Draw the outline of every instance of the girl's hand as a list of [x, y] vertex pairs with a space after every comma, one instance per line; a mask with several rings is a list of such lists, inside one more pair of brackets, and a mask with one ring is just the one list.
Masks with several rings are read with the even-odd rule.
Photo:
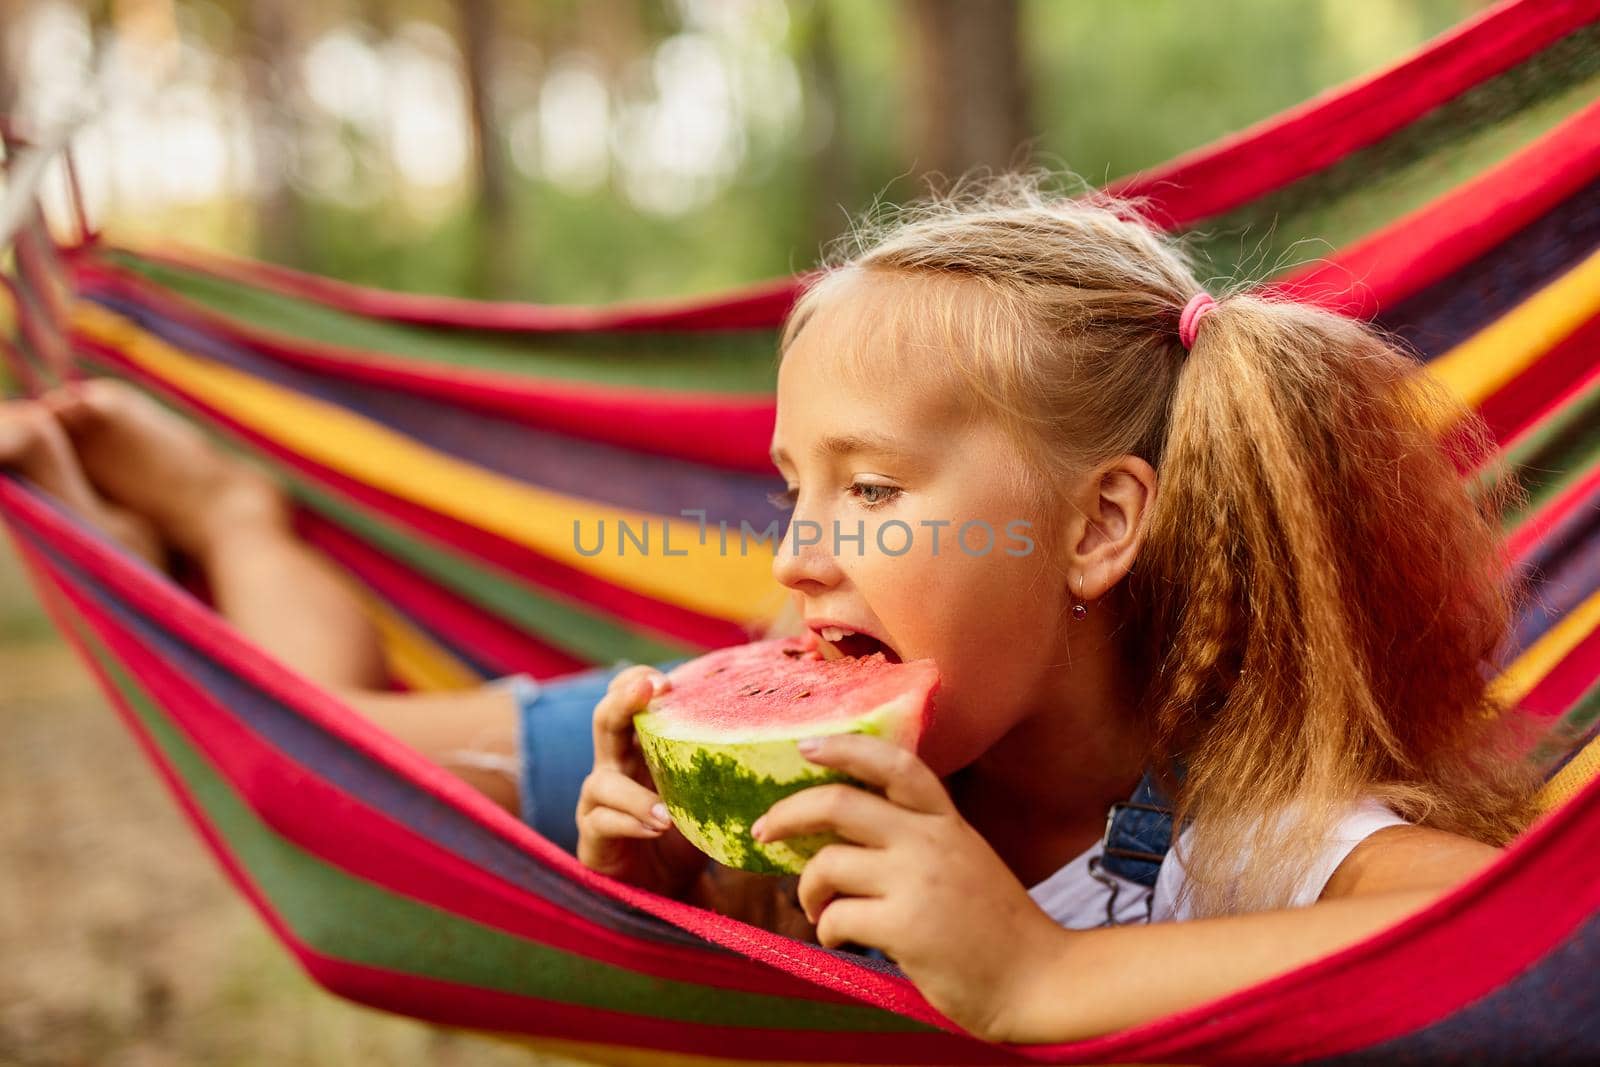
[[763, 842], [824, 830], [839, 834], [846, 842], [826, 845], [804, 866], [798, 896], [824, 947], [852, 942], [880, 948], [901, 967], [933, 1006], [975, 1035], [993, 1040], [1005, 1032], [1007, 1011], [1033, 974], [1059, 951], [1068, 932], [1047, 917], [985, 840], [961, 817], [935, 773], [914, 754], [883, 739], [868, 735], [844, 734], [802, 742], [802, 752], [810, 762], [834, 768], [885, 790], [884, 797], [844, 783], [805, 788], [773, 805], [751, 830]]
[[670, 688], [668, 677], [649, 665], [638, 665], [616, 674], [595, 710], [593, 721], [595, 762], [582, 786], [576, 814], [579, 833], [577, 856], [585, 866], [620, 880], [678, 899], [687, 895], [708, 863], [707, 858], [673, 826], [657, 792], [636, 741], [632, 720], [635, 713], [643, 709], [652, 695]]

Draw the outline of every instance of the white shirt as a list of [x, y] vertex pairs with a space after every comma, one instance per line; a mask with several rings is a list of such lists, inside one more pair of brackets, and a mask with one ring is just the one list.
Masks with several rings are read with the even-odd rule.
[[[1108, 909], [1113, 925], [1189, 919], [1188, 901], [1174, 905], [1184, 881], [1184, 866], [1178, 861], [1176, 849], [1169, 850], [1162, 863], [1153, 889], [1096, 868], [1091, 872], [1091, 861], [1101, 853], [1103, 842], [1096, 843], [1028, 891], [1031, 898], [1060, 925], [1074, 930], [1107, 925]], [[1337, 824], [1326, 845], [1296, 887], [1289, 906], [1307, 906], [1317, 901], [1330, 877], [1358, 843], [1381, 828], [1407, 823], [1385, 805], [1369, 798], [1353, 805], [1349, 813]], [[1187, 848], [1192, 830], [1186, 829], [1179, 839]]]

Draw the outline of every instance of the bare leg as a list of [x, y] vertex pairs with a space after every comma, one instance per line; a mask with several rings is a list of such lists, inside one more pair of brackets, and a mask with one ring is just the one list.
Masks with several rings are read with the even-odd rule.
[[272, 479], [215, 448], [202, 433], [131, 387], [99, 379], [51, 395], [45, 402], [69, 438], [87, 479], [100, 496], [147, 521], [166, 543], [197, 561], [203, 569], [220, 613], [247, 637], [304, 676], [341, 696], [375, 723], [515, 813], [519, 807], [515, 780], [506, 774], [468, 765], [461, 753], [516, 755], [516, 699], [504, 688], [487, 687], [456, 693], [404, 694], [385, 691], [387, 673], [379, 637], [344, 575], [327, 559], [293, 535], [288, 497]]

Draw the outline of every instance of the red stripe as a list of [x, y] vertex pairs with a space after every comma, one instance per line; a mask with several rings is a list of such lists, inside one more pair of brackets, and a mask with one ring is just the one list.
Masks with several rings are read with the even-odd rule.
[[1527, 555], [1535, 545], [1579, 508], [1584, 506], [1600, 489], [1600, 466], [1596, 466], [1570, 484], [1517, 526], [1506, 539], [1504, 550], [1509, 558], [1519, 559]]
[[780, 322], [797, 295], [802, 281], [797, 278], [775, 279], [710, 297], [593, 306], [557, 305], [483, 301], [432, 295], [406, 294], [355, 285], [266, 263], [229, 257], [216, 252], [185, 248], [160, 252], [140, 250], [139, 257], [181, 269], [196, 271], [326, 304], [358, 315], [424, 325], [535, 333], [731, 330], [772, 327]]
[[[75, 280], [82, 289], [132, 301], [173, 321], [236, 343], [261, 356], [327, 376], [390, 388], [512, 419], [524, 424], [652, 454], [672, 456], [723, 468], [769, 474], [773, 468], [767, 454], [775, 415], [775, 401], [770, 394], [733, 394], [593, 384], [510, 374], [399, 358], [383, 352], [320, 343], [246, 325], [100, 259], [81, 254], [73, 258]], [[713, 435], [704, 431], [710, 421], [718, 427]]]
[[469, 650], [471, 659], [492, 667], [497, 675], [525, 671], [542, 679], [583, 669], [590, 664], [543, 643], [485, 613], [389, 557], [323, 517], [302, 509], [296, 517], [301, 535], [350, 571], [386, 600], [412, 618], [423, 621], [429, 630], [449, 635], [451, 644]]
[[1391, 134], [1452, 99], [1538, 53], [1567, 34], [1600, 18], [1600, 0], [1507, 0], [1425, 44], [1420, 50], [1377, 74], [1358, 79], [1154, 169], [1112, 184], [1113, 193], [1149, 198], [1149, 207], [1167, 225], [1180, 228], [1231, 210], [1329, 166]]
[[1553, 720], [1566, 714], [1600, 677], [1600, 626], [1597, 626], [1574, 646], [1519, 702], [1521, 712], [1543, 719]]
[[297, 471], [350, 500], [363, 504], [428, 539], [502, 570], [576, 604], [601, 609], [635, 630], [654, 631], [669, 639], [708, 649], [748, 641], [751, 634], [738, 624], [697, 613], [596, 578], [471, 525], [391, 495], [314, 462], [243, 425], [212, 406], [151, 375], [110, 347], [80, 338], [79, 343], [146, 388], [188, 408]]
[[1363, 319], [1445, 278], [1522, 230], [1600, 174], [1600, 102], [1596, 102], [1506, 161], [1363, 240], [1351, 244], [1330, 259], [1292, 273], [1266, 287], [1270, 291]]
[[14, 514], [110, 592], [149, 617], [160, 618], [170, 632], [240, 678], [242, 684], [262, 690], [383, 767], [406, 779], [496, 832], [577, 884], [662, 918], [680, 928], [826, 988], [922, 1022], [946, 1028], [954, 1026], [933, 1010], [910, 982], [835, 957], [822, 949], [609, 879], [590, 870], [462, 782], [423, 760], [416, 752], [364, 720], [333, 697], [264, 654], [226, 622], [153, 573], [130, 562], [37, 501], [11, 479], [0, 477], [0, 510]]
[[[422, 1020], [468, 1028], [736, 1058], [832, 1060], [847, 1041], [851, 1060], [862, 1054], [872, 1063], [989, 1063], [1005, 1051], [944, 1032], [927, 1034], [794, 1031], [719, 1026], [653, 1018], [488, 990], [353, 963], [320, 954], [306, 945], [276, 912], [231, 851], [226, 839], [215, 829], [112, 682], [49, 597], [43, 598], [63, 631], [95, 675], [133, 736], [235, 885], [280, 940], [318, 983], [340, 996]], [[774, 981], [769, 991], [760, 984], [774, 977], [765, 968], [749, 968], [755, 986], [743, 978], [734, 988], [794, 997], [793, 989]], [[22, 549], [43, 594], [46, 564], [25, 544]], [[803, 995], [826, 1000], [814, 986], [805, 985]], [[697, 969], [709, 957], [696, 956]], [[0, 486], [0, 499], [10, 486]], [[628, 940], [630, 952], [639, 944]]]
[[1529, 434], [1538, 432], [1542, 423], [1594, 386], [1600, 378], [1600, 361], [1595, 356], [1600, 350], [1600, 316], [1596, 316], [1579, 327], [1480, 404], [1479, 411], [1505, 449], [1515, 448], [1518, 442]]

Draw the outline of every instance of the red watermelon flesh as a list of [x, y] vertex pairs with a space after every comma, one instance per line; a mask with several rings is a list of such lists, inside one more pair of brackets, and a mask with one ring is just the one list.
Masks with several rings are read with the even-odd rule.
[[927, 659], [904, 663], [892, 662], [881, 652], [859, 657], [824, 658], [814, 633], [800, 637], [771, 639], [714, 651], [669, 671], [672, 687], [649, 703], [655, 729], [661, 736], [724, 742], [803, 737], [807, 731], [829, 732], [894, 703], [919, 710], [897, 723], [891, 740], [914, 751], [928, 724], [940, 678], [934, 661]]
[[855, 782], [843, 773], [807, 761], [795, 743], [808, 736], [849, 732], [877, 735], [915, 752], [930, 722], [939, 675], [932, 659], [896, 664], [882, 654], [826, 659], [814, 633], [800, 638], [771, 639], [716, 651], [669, 671], [672, 686], [634, 717], [637, 736], [654, 782], [677, 827], [689, 840], [723, 865], [764, 872], [799, 872], [808, 858], [834, 838], [828, 834], [801, 835], [780, 841], [757, 842], [749, 833], [752, 824], [777, 801], [797, 791], [828, 782]]

